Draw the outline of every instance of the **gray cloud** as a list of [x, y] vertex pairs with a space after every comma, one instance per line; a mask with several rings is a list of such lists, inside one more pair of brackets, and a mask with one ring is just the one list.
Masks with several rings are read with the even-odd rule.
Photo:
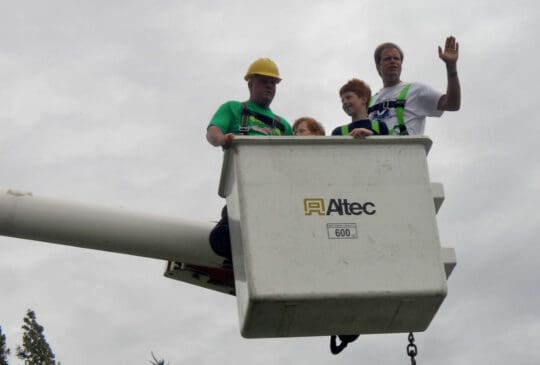
[[[443, 245], [457, 248], [458, 264], [449, 281], [449, 294], [427, 332], [417, 334], [418, 363], [501, 363], [537, 364], [540, 357], [536, 344], [540, 298], [535, 289], [538, 282], [538, 218], [534, 215], [539, 202], [540, 166], [534, 146], [540, 131], [532, 86], [538, 81], [535, 66], [538, 5], [532, 1], [456, 3], [345, 1], [337, 3], [302, 1], [276, 2], [269, 6], [240, 2], [183, 1], [178, 3], [54, 1], [45, 3], [2, 3], [0, 29], [0, 179], [0, 185], [67, 199], [205, 221], [216, 219], [223, 200], [216, 196], [222, 152], [206, 143], [203, 132], [213, 112], [225, 100], [248, 98], [242, 76], [252, 59], [265, 55], [277, 60], [284, 78], [271, 108], [291, 121], [302, 115], [315, 116], [330, 130], [345, 120], [336, 92], [351, 77], [364, 78], [375, 91], [381, 85], [372, 61], [373, 47], [386, 40], [396, 41], [405, 49], [404, 78], [424, 82], [442, 90], [445, 86], [445, 72], [436, 50], [450, 32], [457, 37], [461, 47], [459, 70], [463, 93], [462, 111], [427, 121], [427, 133], [435, 142], [428, 158], [431, 178], [445, 184], [446, 200], [437, 218]], [[2, 295], [0, 323], [12, 350], [20, 340], [22, 319], [27, 308], [34, 309], [58, 358], [63, 364], [148, 363], [151, 350], [174, 364], [188, 363], [319, 364], [395, 363], [405, 361], [405, 334], [363, 336], [337, 358], [328, 353], [328, 337], [248, 340], [240, 337], [235, 299], [165, 278], [161, 261], [0, 237], [0, 288]]]

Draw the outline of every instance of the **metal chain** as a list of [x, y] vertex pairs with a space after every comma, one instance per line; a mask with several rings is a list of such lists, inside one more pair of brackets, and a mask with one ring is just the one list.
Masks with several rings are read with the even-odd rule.
[[412, 332], [410, 332], [408, 336], [408, 339], [409, 343], [406, 348], [407, 355], [410, 356], [411, 360], [411, 365], [416, 365], [416, 362], [415, 357], [418, 353], [417, 346], [414, 344], [415, 340], [414, 336]]

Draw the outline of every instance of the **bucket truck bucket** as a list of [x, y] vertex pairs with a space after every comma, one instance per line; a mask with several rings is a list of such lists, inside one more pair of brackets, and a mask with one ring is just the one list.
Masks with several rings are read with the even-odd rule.
[[426, 137], [371, 137], [362, 141], [347, 137], [235, 137], [233, 146], [225, 152], [219, 192], [227, 201], [232, 244], [234, 274], [241, 335], [250, 338], [409, 332], [423, 331], [427, 328], [447, 294], [447, 278], [456, 262], [454, 250], [440, 246], [436, 214], [444, 198], [443, 185], [430, 182], [426, 157], [432, 142]]

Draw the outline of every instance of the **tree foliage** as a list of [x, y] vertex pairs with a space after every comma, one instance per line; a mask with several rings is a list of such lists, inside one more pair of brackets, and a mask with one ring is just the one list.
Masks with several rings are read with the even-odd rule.
[[7, 347], [6, 341], [6, 337], [2, 332], [1, 325], [0, 328], [0, 365], [7, 365], [9, 364], [7, 358], [8, 354], [9, 356], [10, 351]]
[[17, 347], [16, 355], [19, 359], [24, 360], [25, 364], [55, 365], [55, 356], [46, 340], [43, 332], [44, 328], [36, 321], [35, 313], [29, 309], [26, 314], [22, 328], [23, 330], [23, 341], [22, 346]]
[[151, 354], [153, 359], [154, 360], [149, 362], [153, 365], [167, 365], [169, 364], [164, 362], [166, 361], [164, 359], [158, 360], [153, 353], [152, 351]]

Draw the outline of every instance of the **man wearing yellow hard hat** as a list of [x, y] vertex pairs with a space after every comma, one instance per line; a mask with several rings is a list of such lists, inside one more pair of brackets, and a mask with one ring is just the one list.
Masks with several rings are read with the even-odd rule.
[[285, 119], [271, 112], [270, 105], [276, 93], [276, 86], [281, 80], [277, 65], [268, 58], [259, 58], [250, 65], [244, 78], [247, 82], [250, 96], [247, 102], [229, 101], [220, 106], [212, 118], [207, 129], [207, 140], [214, 146], [230, 147], [234, 135], [293, 135], [291, 126]]
[[[235, 135], [264, 136], [294, 135], [291, 126], [285, 119], [273, 113], [270, 106], [276, 92], [276, 86], [281, 80], [277, 65], [268, 58], [259, 58], [250, 65], [244, 78], [247, 82], [250, 96], [248, 101], [244, 102], [234, 101], [229, 101], [220, 106], [208, 124], [206, 137], [208, 142], [214, 146], [230, 147]], [[215, 253], [227, 259], [226, 264], [231, 264], [232, 259], [231, 246], [228, 222], [227, 207], [222, 210], [221, 219], [210, 233], [210, 244]]]

